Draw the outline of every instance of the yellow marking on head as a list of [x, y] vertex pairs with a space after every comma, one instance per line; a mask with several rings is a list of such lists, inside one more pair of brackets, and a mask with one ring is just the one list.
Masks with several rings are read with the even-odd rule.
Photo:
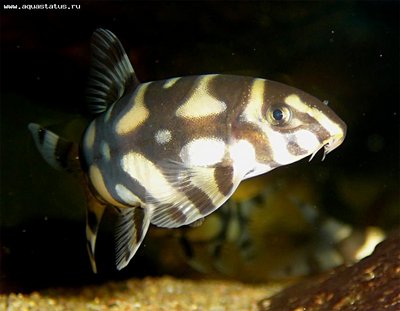
[[148, 85], [148, 83], [138, 86], [132, 105], [131, 109], [123, 115], [116, 125], [116, 132], [121, 135], [126, 134], [133, 131], [145, 122], [149, 116], [149, 110], [146, 108], [144, 100], [144, 95]]
[[133, 206], [137, 206], [141, 205], [142, 201], [128, 189], [123, 185], [121, 184], [117, 184], [115, 187], [115, 189], [117, 193], [120, 197], [122, 199], [128, 204]]
[[115, 200], [109, 192], [104, 182], [103, 176], [100, 170], [96, 165], [92, 165], [89, 169], [89, 177], [92, 184], [100, 196], [107, 202], [115, 206], [123, 206], [123, 205]]
[[262, 117], [262, 108], [264, 101], [265, 84], [265, 80], [261, 79], [254, 79], [253, 83], [250, 90], [250, 94], [247, 105], [243, 112], [241, 116], [245, 120], [259, 126], [260, 121]]
[[244, 139], [238, 141], [231, 145], [229, 150], [230, 156], [232, 160], [234, 169], [234, 173], [242, 179], [246, 179], [266, 173], [272, 169], [270, 165], [263, 163], [258, 162], [256, 158], [256, 151], [252, 143]]
[[270, 150], [271, 150], [273, 160], [281, 165], [285, 165], [294, 162], [302, 158], [297, 155], [292, 154], [288, 149], [289, 137], [290, 134], [286, 135], [278, 131], [276, 131], [267, 126], [265, 128], [265, 132], [268, 138], [269, 144], [271, 146]]
[[173, 86], [180, 78], [181, 77], [176, 77], [178, 78], [173, 78], [166, 80], [167, 81], [163, 84], [163, 88], [166, 89], [167, 89]]
[[309, 131], [302, 129], [301, 130], [297, 130], [293, 135], [295, 135], [297, 145], [304, 150], [306, 150], [312, 152], [318, 149], [318, 148], [321, 144], [315, 134]]
[[[265, 127], [265, 132], [268, 138], [271, 148], [270, 147], [272, 159], [277, 163], [281, 165], [289, 164], [297, 161], [315, 152], [320, 148], [321, 144], [318, 139], [316, 135], [311, 132], [304, 129], [285, 134], [281, 132], [277, 131], [269, 127]], [[299, 151], [292, 148], [290, 148], [290, 142], [294, 142], [301, 148]]]
[[181, 149], [180, 156], [182, 160], [186, 165], [201, 166], [208, 166], [216, 164], [222, 160], [225, 154], [226, 149], [224, 141], [219, 139], [211, 138], [201, 138], [189, 142]]
[[241, 179], [246, 174], [253, 168], [256, 163], [256, 157], [255, 150], [252, 144], [246, 140], [243, 139], [236, 142], [230, 146], [229, 151], [230, 157], [233, 163], [234, 173], [236, 175], [242, 176]]
[[216, 75], [206, 75], [200, 79], [198, 84], [194, 92], [191, 97], [186, 100], [176, 111], [176, 116], [189, 119], [194, 118], [200, 118], [219, 114], [225, 111], [227, 107], [225, 102], [219, 100], [209, 95], [208, 90], [208, 86], [210, 82]]
[[166, 129], [162, 129], [158, 131], [157, 131], [155, 135], [155, 139], [158, 144], [165, 144], [171, 141], [172, 137], [171, 131], [170, 131]]
[[85, 148], [92, 149], [94, 144], [95, 138], [95, 131], [96, 133], [95, 126], [95, 121], [93, 121], [89, 126], [86, 131], [84, 139], [84, 144], [83, 144]]
[[296, 94], [293, 94], [287, 97], [284, 100], [287, 105], [292, 107], [304, 113], [306, 113], [313, 118], [326, 130], [333, 136], [343, 136], [344, 132], [340, 125], [332, 120], [325, 114], [320, 110], [318, 108], [314, 107], [308, 105], [299, 98]]

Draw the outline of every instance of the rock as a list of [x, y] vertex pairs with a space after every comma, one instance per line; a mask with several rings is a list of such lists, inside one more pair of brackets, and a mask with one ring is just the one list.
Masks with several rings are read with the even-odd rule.
[[326, 310], [333, 311], [338, 310], [342, 311], [359, 310], [367, 311], [386, 310], [400, 310], [400, 229], [392, 233], [387, 239], [377, 246], [372, 255], [349, 267], [342, 266], [328, 273], [309, 280], [302, 281], [285, 289], [281, 292], [271, 297], [265, 299], [259, 302], [259, 310], [266, 311], [280, 311], [284, 310], [303, 311]]

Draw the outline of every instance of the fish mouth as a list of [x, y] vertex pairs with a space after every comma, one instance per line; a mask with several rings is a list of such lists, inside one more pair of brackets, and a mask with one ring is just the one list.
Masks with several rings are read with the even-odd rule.
[[322, 158], [321, 162], [322, 161], [323, 161], [328, 153], [332, 152], [335, 149], [341, 145], [344, 140], [345, 136], [346, 135], [338, 135], [334, 136], [329, 138], [329, 139], [325, 141], [312, 153], [310, 158], [309, 161], [311, 161], [318, 152], [323, 148], [324, 150]]

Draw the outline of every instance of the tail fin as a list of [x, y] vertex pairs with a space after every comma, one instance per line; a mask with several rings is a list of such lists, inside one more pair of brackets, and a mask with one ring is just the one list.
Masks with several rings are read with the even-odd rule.
[[108, 30], [102, 29], [97, 29], [94, 33], [91, 41], [92, 53], [92, 59], [91, 68], [87, 92], [87, 99], [90, 111], [95, 114], [101, 113], [107, 110], [107, 108], [122, 96], [128, 88], [134, 88], [140, 83], [135, 75], [134, 71], [122, 45], [116, 36]]
[[31, 122], [28, 126], [37, 147], [42, 156], [49, 165], [58, 170], [76, 171], [79, 166], [77, 146], [72, 142], [66, 140], [60, 137], [54, 133], [44, 128], [39, 125]]

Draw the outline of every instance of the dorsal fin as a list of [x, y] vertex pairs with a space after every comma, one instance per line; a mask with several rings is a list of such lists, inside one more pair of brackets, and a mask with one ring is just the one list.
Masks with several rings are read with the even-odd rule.
[[136, 87], [139, 83], [135, 75], [134, 71], [122, 45], [116, 36], [108, 30], [104, 29], [97, 29], [92, 36], [91, 44], [92, 52], [91, 67], [87, 91], [87, 99], [89, 106], [89, 110], [94, 114], [102, 113], [125, 93], [127, 89]]
[[66, 140], [60, 137], [54, 133], [44, 128], [39, 125], [34, 123], [30, 123], [28, 127], [32, 135], [38, 150], [49, 165], [56, 169], [61, 170], [66, 170], [71, 172], [75, 172], [79, 170], [78, 147], [72, 142]]

